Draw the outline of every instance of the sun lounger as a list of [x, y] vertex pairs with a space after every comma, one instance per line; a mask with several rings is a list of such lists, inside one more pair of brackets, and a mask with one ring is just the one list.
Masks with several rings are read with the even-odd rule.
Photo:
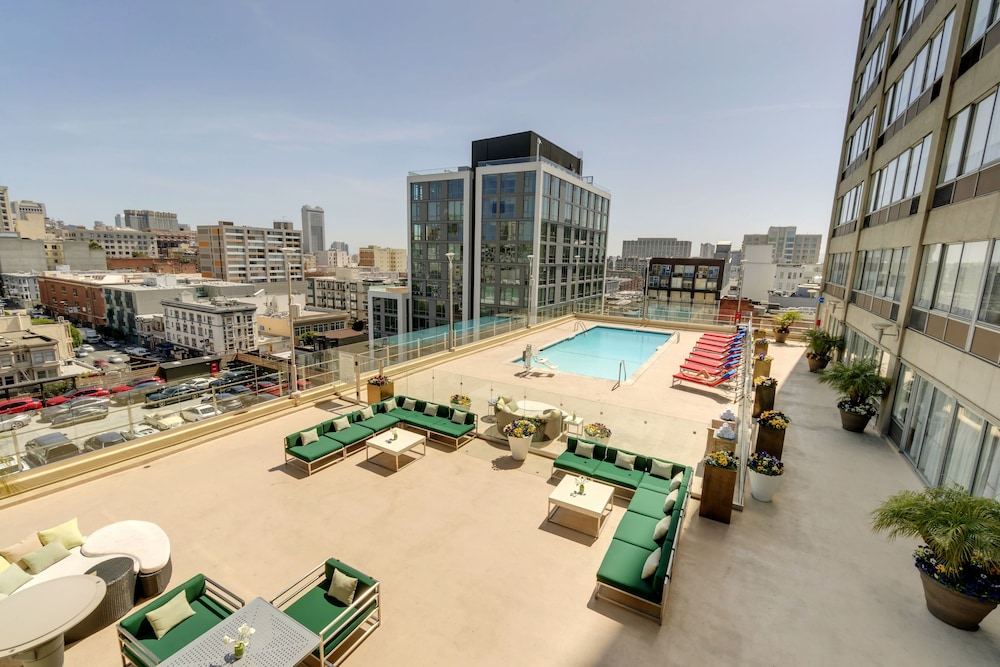
[[677, 373], [672, 376], [675, 381], [671, 383], [676, 385], [676, 381], [685, 381], [709, 387], [715, 387], [728, 381], [731, 377], [735, 375], [735, 371], [731, 370], [720, 376], [707, 379], [681, 372]]
[[743, 347], [741, 342], [728, 343], [716, 341], [709, 339], [702, 339], [697, 342], [696, 346], [715, 348], [720, 349], [733, 349]]
[[684, 371], [689, 371], [695, 373], [703, 371], [712, 375], [719, 375], [733, 368], [736, 364], [722, 365], [709, 365], [688, 359], [679, 367]]
[[738, 361], [742, 355], [741, 353], [734, 353], [730, 354], [724, 353], [716, 353], [706, 350], [695, 349], [690, 352], [689, 357], [701, 357], [708, 361], [715, 363], [720, 363], [726, 361]]

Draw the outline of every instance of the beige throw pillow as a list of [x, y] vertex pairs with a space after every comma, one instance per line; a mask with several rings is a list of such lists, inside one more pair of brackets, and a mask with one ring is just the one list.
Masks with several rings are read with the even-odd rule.
[[672, 491], [666, 496], [664, 506], [664, 514], [671, 514], [678, 498], [678, 490]]
[[423, 412], [425, 415], [434, 417], [437, 416], [438, 408], [436, 404], [431, 403], [427, 403]]
[[651, 461], [651, 467], [650, 474], [665, 479], [670, 479], [673, 472], [673, 465], [654, 459]]
[[333, 425], [336, 432], [346, 429], [350, 427], [350, 423], [349, 418], [345, 416], [333, 420]]
[[652, 536], [654, 541], [660, 541], [668, 534], [672, 521], [672, 514], [666, 516], [658, 522], [654, 528], [653, 534]]
[[452, 422], [459, 425], [464, 425], [466, 422], [467, 413], [459, 410], [455, 410], [451, 418]]
[[386, 413], [393, 411], [397, 407], [394, 399], [389, 399], [385, 401], [384, 400], [383, 404]]
[[5, 570], [10, 567], [11, 564], [4, 558], [0, 556], [0, 573], [1, 573]]
[[84, 538], [80, 532], [78, 526], [78, 518], [73, 518], [71, 520], [47, 530], [39, 531], [38, 536], [40, 541], [43, 545], [47, 545], [55, 541], [60, 541], [66, 549], [71, 549], [75, 547], [80, 546], [84, 543]]
[[661, 548], [657, 548], [654, 552], [651, 553], [644, 563], [641, 574], [641, 579], [647, 579], [653, 576], [658, 568], [661, 555]]
[[57, 540], [50, 543], [38, 550], [22, 557], [22, 561], [27, 571], [32, 574], [38, 574], [52, 565], [70, 555], [70, 552], [65, 548], [61, 542]]
[[636, 455], [625, 454], [625, 453], [618, 451], [615, 462], [615, 466], [627, 470], [634, 470], [634, 463], [636, 459]]
[[577, 442], [575, 453], [580, 456], [586, 458], [593, 458], [593, 454], [595, 446], [595, 443]]
[[43, 546], [38, 537], [37, 533], [33, 533], [16, 543], [0, 549], [0, 555], [10, 563], [14, 564], [18, 563], [24, 555], [38, 550]]
[[300, 444], [303, 446], [317, 442], [318, 442], [319, 436], [315, 428], [309, 430], [300, 432], [301, 440]]
[[684, 470], [676, 474], [671, 480], [670, 487], [670, 491], [673, 491], [679, 488], [683, 480]]
[[157, 639], [161, 639], [169, 631], [187, 618], [195, 614], [188, 602], [184, 591], [180, 591], [175, 597], [161, 607], [149, 612], [145, 615], [156, 635]]
[[373, 407], [371, 405], [360, 410], [360, 416], [362, 420], [366, 420], [372, 418], [374, 415]]
[[334, 569], [331, 583], [329, 591], [329, 595], [346, 605], [350, 605], [353, 601], [357, 589], [358, 579], [345, 575], [337, 569]]
[[402, 407], [405, 410], [411, 411], [415, 409], [415, 399], [404, 399]]

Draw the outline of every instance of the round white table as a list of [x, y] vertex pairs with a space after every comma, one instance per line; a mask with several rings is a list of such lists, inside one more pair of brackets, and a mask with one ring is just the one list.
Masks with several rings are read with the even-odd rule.
[[513, 414], [524, 417], [541, 417], [543, 413], [550, 410], [554, 410], [558, 411], [560, 409], [555, 406], [538, 401], [528, 400], [519, 400], [515, 402], [517, 407], [512, 412]]
[[64, 632], [77, 624], [99, 605], [105, 596], [106, 584], [100, 578], [90, 575], [76, 575], [51, 580], [24, 590], [0, 601], [0, 657], [13, 656], [27, 667], [58, 667], [63, 665], [64, 651]]

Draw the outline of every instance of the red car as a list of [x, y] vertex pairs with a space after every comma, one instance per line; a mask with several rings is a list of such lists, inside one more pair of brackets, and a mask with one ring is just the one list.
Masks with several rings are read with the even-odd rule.
[[142, 378], [130, 384], [126, 384], [115, 386], [110, 389], [110, 393], [118, 393], [125, 392], [140, 386], [140, 385], [144, 386], [150, 384], [160, 384], [165, 383], [165, 380], [156, 376], [151, 376], [153, 377]]
[[271, 381], [263, 380], [256, 383], [250, 383], [250, 387], [258, 394], [267, 393], [276, 396], [280, 396], [281, 392], [281, 387], [276, 383]]
[[105, 397], [111, 395], [108, 390], [98, 387], [91, 387], [89, 388], [82, 388], [70, 391], [60, 396], [53, 397], [45, 401], [45, 406], [52, 406], [61, 404], [71, 399], [83, 397]]
[[33, 410], [38, 410], [43, 407], [41, 402], [31, 397], [21, 397], [17, 398], [0, 401], [0, 415], [21, 413]]

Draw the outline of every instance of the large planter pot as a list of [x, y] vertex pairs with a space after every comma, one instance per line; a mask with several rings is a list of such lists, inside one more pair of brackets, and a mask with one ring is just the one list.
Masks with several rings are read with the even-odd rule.
[[811, 373], [815, 373], [826, 368], [830, 361], [830, 358], [811, 358], [807, 357], [808, 366]]
[[766, 354], [768, 349], [768, 341], [765, 339], [759, 339], [754, 341], [753, 351], [755, 355]]
[[771, 361], [759, 360], [754, 360], [753, 377], [757, 377], [761, 376], [765, 377], [769, 377], [771, 373]]
[[705, 465], [699, 512], [699, 516], [728, 524], [730, 523], [737, 475], [737, 471]]
[[752, 416], [757, 418], [763, 411], [774, 409], [774, 404], [776, 387], [772, 386], [768, 387], [758, 385], [755, 389]]
[[758, 425], [755, 452], [766, 452], [780, 460], [782, 457], [784, 440], [787, 429], [776, 429]]
[[931, 614], [940, 620], [952, 626], [963, 630], [974, 631], [979, 629], [979, 624], [997, 605], [992, 602], [953, 591], [924, 573], [920, 572], [927, 607]]
[[508, 443], [511, 450], [511, 455], [514, 460], [521, 461], [525, 460], [528, 454], [532, 440], [532, 436], [526, 436], [524, 437], [508, 437]]
[[463, 411], [469, 411], [471, 407], [471, 403], [467, 404], [463, 403], [450, 403], [451, 407], [458, 410]]
[[871, 417], [866, 415], [859, 415], [855, 413], [843, 410], [840, 410], [842, 424], [842, 428], [851, 432], [855, 432], [859, 433], [864, 431]]
[[748, 470], [749, 479], [751, 488], [751, 494], [754, 499], [763, 502], [771, 502], [774, 495], [780, 486], [783, 479], [783, 475], [765, 475], [752, 470]]
[[789, 333], [783, 333], [776, 331], [774, 335], [776, 343], [785, 344], [789, 336]]
[[603, 445], [608, 445], [611, 436], [591, 436], [584, 433], [584, 439], [591, 442]]

